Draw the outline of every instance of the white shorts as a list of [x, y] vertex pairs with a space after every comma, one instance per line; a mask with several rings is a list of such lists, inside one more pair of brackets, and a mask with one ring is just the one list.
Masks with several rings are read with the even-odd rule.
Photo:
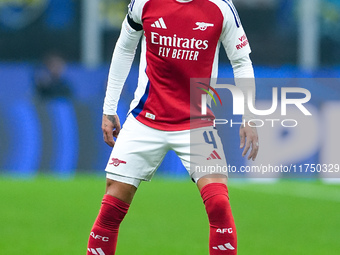
[[212, 127], [207, 127], [189, 130], [179, 131], [163, 131], [148, 127], [137, 120], [130, 114], [123, 126], [113, 149], [105, 170], [107, 173], [107, 178], [130, 184], [137, 187], [141, 181], [150, 181], [168, 151], [173, 150], [178, 156], [187, 170], [191, 178], [196, 182], [201, 177], [210, 174], [220, 174], [227, 175], [227, 172], [216, 172], [216, 165], [226, 166], [226, 160], [221, 141], [217, 133], [217, 130]]

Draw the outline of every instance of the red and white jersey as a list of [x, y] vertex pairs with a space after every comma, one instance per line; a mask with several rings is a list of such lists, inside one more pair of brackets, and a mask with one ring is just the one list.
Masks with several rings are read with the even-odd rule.
[[164, 0], [132, 0], [129, 6], [129, 17], [133, 22], [142, 26], [144, 33], [142, 40], [142, 50], [140, 64], [138, 85], [134, 99], [131, 104], [130, 111], [137, 120], [150, 127], [161, 130], [172, 131], [184, 130], [201, 126], [211, 125], [211, 121], [215, 117], [209, 109], [206, 118], [206, 124], [201, 118], [200, 98], [198, 99], [194, 108], [190, 106], [190, 82], [190, 78], [204, 78], [217, 77], [219, 48], [221, 41], [225, 48], [229, 59], [236, 60], [248, 55], [250, 51], [248, 41], [233, 3], [229, 0], [194, 0], [190, 1]]

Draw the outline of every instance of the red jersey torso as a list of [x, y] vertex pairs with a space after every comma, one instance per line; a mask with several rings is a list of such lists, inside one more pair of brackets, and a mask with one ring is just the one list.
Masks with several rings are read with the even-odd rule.
[[[144, 0], [142, 4], [135, 4], [134, 0], [130, 5], [131, 12], [141, 13], [140, 18], [144, 32], [142, 51], [141, 60], [140, 73], [145, 72], [140, 77], [137, 91], [134, 100], [131, 105], [131, 113], [141, 122], [153, 128], [170, 131], [190, 129], [195, 127], [211, 125], [211, 120], [215, 118], [209, 108], [208, 113], [202, 121], [200, 113], [201, 109], [200, 102], [203, 91], [196, 88], [194, 84], [190, 85], [190, 78], [208, 78], [212, 77], [214, 65], [216, 66], [220, 39], [224, 22], [224, 16], [220, 8], [214, 1], [204, 0], [194, 0], [190, 2], [179, 2], [175, 0]], [[136, 11], [132, 8], [142, 8]]]

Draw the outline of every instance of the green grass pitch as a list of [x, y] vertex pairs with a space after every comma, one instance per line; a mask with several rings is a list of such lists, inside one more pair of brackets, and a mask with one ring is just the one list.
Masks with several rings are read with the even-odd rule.
[[[260, 184], [231, 180], [229, 186], [230, 199], [237, 227], [239, 255], [303, 255], [333, 255], [340, 254], [340, 185], [326, 185], [316, 181], [282, 181], [270, 184]], [[105, 178], [78, 176], [71, 180], [60, 180], [50, 177], [41, 177], [27, 181], [0, 177], [0, 253], [13, 255], [32, 254], [54, 255], [67, 254], [85, 254], [87, 241], [91, 227], [99, 209], [105, 186]], [[189, 181], [168, 180], [156, 177], [151, 183], [142, 183], [136, 195], [129, 212], [121, 226], [116, 255], [208, 255], [208, 222], [201, 199], [195, 185]]]

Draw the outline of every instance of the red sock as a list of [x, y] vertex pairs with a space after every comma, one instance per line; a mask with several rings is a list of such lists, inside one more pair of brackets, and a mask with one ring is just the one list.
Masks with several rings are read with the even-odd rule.
[[98, 216], [94, 224], [90, 235], [88, 244], [87, 255], [112, 255], [115, 253], [117, 241], [118, 233], [119, 226], [126, 214], [130, 205], [112, 196], [106, 194], [103, 199], [101, 208]]
[[228, 190], [226, 185], [221, 183], [211, 183], [204, 186], [201, 191], [201, 195], [203, 199], [206, 209], [208, 216], [210, 226], [209, 249], [209, 255], [237, 255], [237, 240], [236, 229], [230, 206], [228, 194]]

